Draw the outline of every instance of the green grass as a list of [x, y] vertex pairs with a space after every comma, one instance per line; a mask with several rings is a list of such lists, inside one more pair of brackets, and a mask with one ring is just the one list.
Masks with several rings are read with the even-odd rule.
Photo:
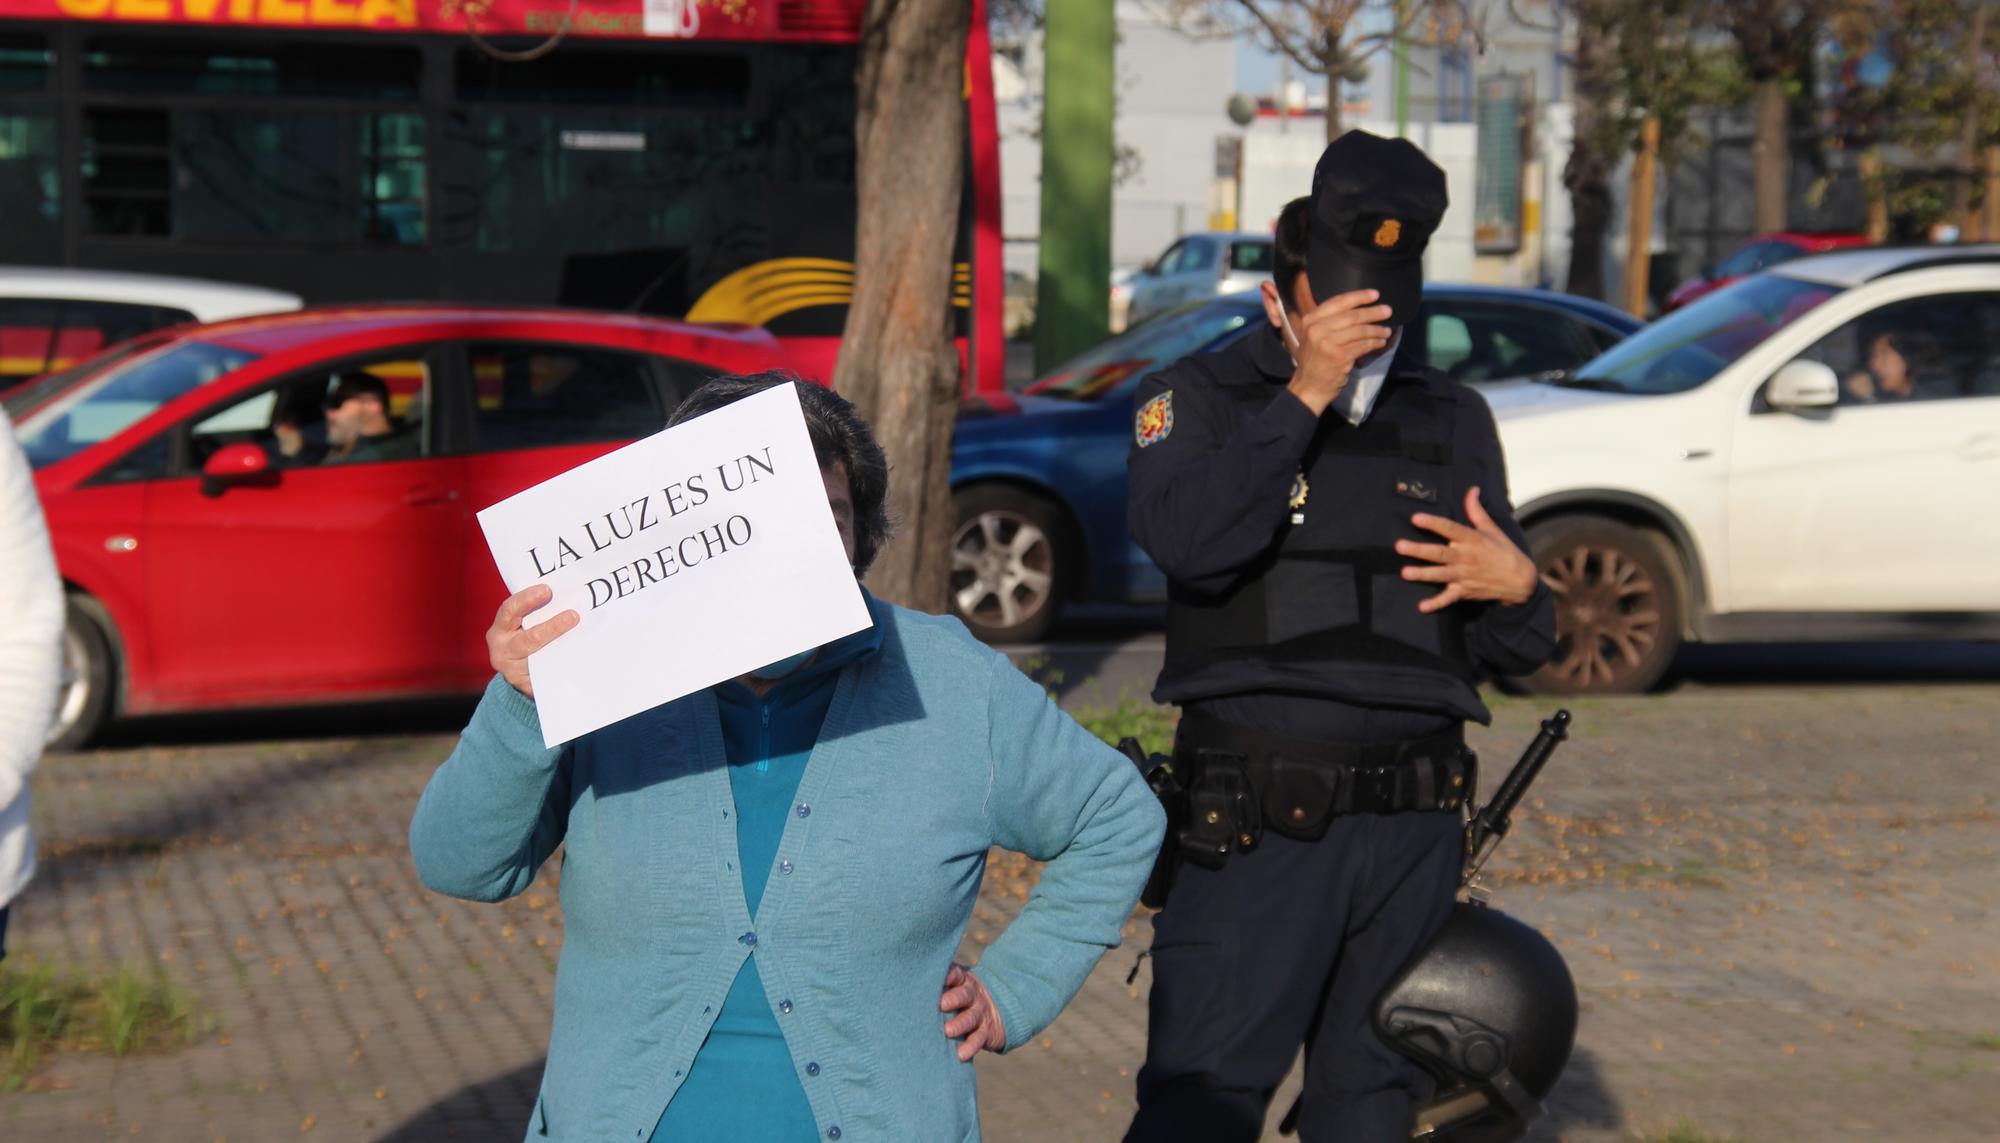
[[132, 966], [96, 976], [62, 971], [29, 961], [18, 966], [0, 966], [0, 1092], [23, 1087], [51, 1051], [104, 1052], [119, 1056], [191, 1043], [211, 1025], [187, 991]]
[[1116, 745], [1123, 737], [1136, 737], [1148, 753], [1169, 753], [1171, 749], [1178, 716], [1173, 710], [1127, 694], [1113, 708], [1085, 707], [1072, 712], [1077, 721], [1086, 729], [1109, 744]]
[[1712, 1134], [1691, 1121], [1684, 1118], [1677, 1121], [1662, 1134], [1650, 1137], [1649, 1143], [1747, 1143], [1735, 1135], [1726, 1137]]
[[1972, 1045], [1976, 1047], [1989, 1050], [2000, 1051], [2000, 1032], [1978, 1034], [1971, 1038]]
[[1612, 876], [1621, 881], [1630, 882], [1653, 878], [1659, 878], [1684, 887], [1728, 888], [1730, 883], [1724, 875], [1725, 871], [1744, 869], [1740, 864], [1726, 862], [1719, 866], [1699, 859], [1692, 859], [1679, 863], [1629, 864], [1612, 869]]

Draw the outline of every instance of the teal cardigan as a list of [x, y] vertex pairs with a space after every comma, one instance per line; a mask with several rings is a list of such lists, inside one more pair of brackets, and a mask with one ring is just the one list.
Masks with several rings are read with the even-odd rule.
[[[565, 927], [547, 1064], [528, 1139], [644, 1140], [676, 1093], [744, 962], [753, 954], [823, 1139], [944, 1142], [979, 1138], [973, 1071], [943, 1034], [937, 997], [977, 896], [989, 847], [1002, 846], [1048, 862], [1028, 903], [976, 967], [1004, 1022], [1011, 1050], [1050, 1024], [1106, 950], [1115, 947], [1163, 837], [1164, 815], [1130, 762], [1075, 724], [1005, 658], [975, 642], [960, 624], [868, 599], [882, 642], [880, 653], [843, 668], [754, 921], [745, 902], [719, 716], [712, 691], [697, 692], [553, 749], [542, 749], [534, 705], [497, 678], [420, 801], [410, 830], [414, 863], [427, 886], [456, 897], [495, 901], [524, 891], [559, 844], [566, 844], [560, 891]], [[661, 640], [663, 655], [690, 651]]]

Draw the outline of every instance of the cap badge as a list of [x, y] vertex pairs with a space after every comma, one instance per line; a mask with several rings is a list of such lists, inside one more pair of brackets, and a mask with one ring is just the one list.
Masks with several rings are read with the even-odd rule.
[[1373, 242], [1376, 247], [1385, 249], [1394, 247], [1399, 242], [1401, 231], [1401, 225], [1398, 220], [1392, 218], [1383, 220], [1373, 236]]

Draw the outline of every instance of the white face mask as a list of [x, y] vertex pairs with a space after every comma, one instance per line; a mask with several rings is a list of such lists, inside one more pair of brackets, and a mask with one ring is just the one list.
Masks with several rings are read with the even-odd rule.
[[1285, 337], [1285, 346], [1296, 368], [1298, 362], [1295, 347], [1301, 344], [1300, 340], [1295, 333], [1290, 325], [1287, 310], [1281, 305], [1279, 311]]
[[[1400, 331], [1393, 333], [1390, 345], [1367, 365], [1355, 367], [1355, 381], [1373, 371], [1377, 376], [1365, 383], [1351, 382], [1334, 403], [1334, 409], [1351, 422], [1358, 424], [1367, 417], [1381, 389], [1380, 372], [1385, 372], [1384, 358], [1393, 353], [1400, 341]], [[1284, 331], [1287, 351], [1296, 368], [1298, 361], [1295, 346], [1302, 344], [1290, 324], [1288, 312], [1281, 304], [1279, 311], [1280, 320]], [[1371, 367], [1382, 364], [1379, 372]]]

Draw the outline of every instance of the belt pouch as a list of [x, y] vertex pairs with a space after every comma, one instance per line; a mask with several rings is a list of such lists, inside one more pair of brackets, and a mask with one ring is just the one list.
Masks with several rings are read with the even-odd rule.
[[1181, 835], [1181, 858], [1210, 869], [1220, 869], [1236, 837], [1239, 808], [1247, 804], [1250, 790], [1237, 756], [1204, 752], [1200, 754], [1198, 769], [1187, 795], [1188, 814]]
[[1325, 761], [1271, 754], [1264, 761], [1260, 794], [1265, 822], [1275, 832], [1290, 839], [1311, 842], [1320, 840], [1326, 833], [1337, 810], [1344, 768]]

